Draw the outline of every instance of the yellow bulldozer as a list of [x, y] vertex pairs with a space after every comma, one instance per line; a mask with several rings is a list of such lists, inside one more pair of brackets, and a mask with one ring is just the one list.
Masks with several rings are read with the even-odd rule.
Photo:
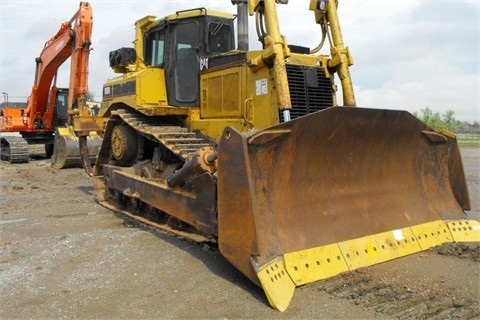
[[[321, 43], [316, 50], [289, 44], [280, 31], [276, 5], [288, 3], [284, 0], [231, 0], [237, 7], [237, 15], [201, 8], [179, 11], [160, 19], [149, 15], [137, 21], [134, 48], [121, 48], [109, 53], [110, 68], [121, 75], [104, 83], [101, 116], [107, 119], [102, 143], [94, 168], [85, 160], [86, 170], [94, 179], [98, 201], [106, 207], [196, 241], [216, 243], [222, 255], [247, 277], [263, 288], [272, 307], [284, 311], [290, 303], [295, 287], [345, 272], [421, 251], [446, 242], [479, 241], [480, 223], [469, 219], [464, 212], [471, 207], [456, 136], [449, 132], [433, 130], [406, 111], [363, 108], [356, 107], [349, 67], [354, 63], [349, 49], [344, 45], [337, 12], [337, 2], [332, 0], [311, 0], [309, 5], [321, 34]], [[249, 50], [248, 16], [254, 16], [261, 49]], [[336, 98], [335, 74], [339, 79], [343, 92], [342, 107]], [[325, 41], [331, 47], [328, 55], [317, 53]], [[83, 156], [88, 157], [87, 138], [81, 140]], [[233, 34], [237, 24], [237, 42]]]

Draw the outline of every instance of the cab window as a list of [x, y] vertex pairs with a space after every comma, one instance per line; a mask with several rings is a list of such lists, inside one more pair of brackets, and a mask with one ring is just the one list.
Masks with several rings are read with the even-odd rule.
[[164, 53], [165, 37], [165, 33], [163, 29], [161, 30], [157, 30], [153, 31], [148, 34], [146, 39], [145, 58], [145, 63], [150, 66], [155, 67], [162, 66], [164, 62]]
[[232, 31], [231, 26], [221, 21], [219, 22], [210, 22], [208, 26], [208, 47], [209, 53], [220, 53], [227, 52], [232, 50]]

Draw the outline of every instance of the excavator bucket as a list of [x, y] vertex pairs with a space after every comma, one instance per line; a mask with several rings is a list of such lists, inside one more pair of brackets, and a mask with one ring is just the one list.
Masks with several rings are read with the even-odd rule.
[[[70, 167], [81, 167], [83, 164], [79, 144], [79, 138], [76, 136], [72, 126], [65, 127], [58, 127], [55, 129], [54, 150], [51, 159], [52, 167], [59, 169]], [[99, 151], [103, 139], [94, 131], [91, 131], [87, 138], [87, 142], [89, 153], [90, 163], [93, 164]]]
[[464, 212], [471, 207], [459, 151], [455, 137], [451, 133], [434, 131], [409, 113], [404, 111], [341, 107], [335, 107], [271, 127], [249, 136], [244, 135], [232, 128], [226, 128], [218, 145], [218, 219], [219, 249], [227, 259], [253, 281], [262, 286], [271, 305], [282, 311], [288, 306], [295, 287], [352, 270], [421, 251], [445, 242], [466, 241], [480, 241], [480, 224], [467, 218]]

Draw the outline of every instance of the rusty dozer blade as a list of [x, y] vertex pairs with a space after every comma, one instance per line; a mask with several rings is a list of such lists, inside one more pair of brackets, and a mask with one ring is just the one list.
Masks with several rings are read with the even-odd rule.
[[[52, 167], [59, 169], [70, 167], [82, 167], [83, 163], [79, 145], [79, 138], [76, 136], [72, 126], [68, 126], [66, 127], [57, 127], [55, 130], [54, 147], [54, 151], [51, 159]], [[90, 162], [94, 163], [102, 142], [102, 138], [92, 130], [87, 138], [87, 140]]]
[[423, 250], [448, 241], [480, 241], [480, 226], [477, 221], [469, 220], [463, 211], [471, 208], [459, 150], [454, 134], [435, 132], [406, 111], [337, 107], [308, 115], [261, 131], [247, 137], [232, 128], [226, 128], [218, 146], [218, 199], [219, 249], [228, 260], [254, 282], [262, 286], [271, 305], [282, 311], [288, 306], [296, 286], [337, 275], [342, 272], [378, 263]]

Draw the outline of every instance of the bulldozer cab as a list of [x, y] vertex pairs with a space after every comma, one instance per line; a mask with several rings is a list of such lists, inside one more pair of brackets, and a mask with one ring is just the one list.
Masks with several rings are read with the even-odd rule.
[[166, 70], [166, 81], [168, 101], [171, 106], [199, 106], [199, 93], [200, 61], [207, 56], [226, 52], [234, 49], [234, 38], [233, 19], [220, 17], [208, 14], [205, 8], [178, 12], [164, 19], [156, 26], [145, 33], [144, 55], [146, 64], [151, 67], [160, 67]]

